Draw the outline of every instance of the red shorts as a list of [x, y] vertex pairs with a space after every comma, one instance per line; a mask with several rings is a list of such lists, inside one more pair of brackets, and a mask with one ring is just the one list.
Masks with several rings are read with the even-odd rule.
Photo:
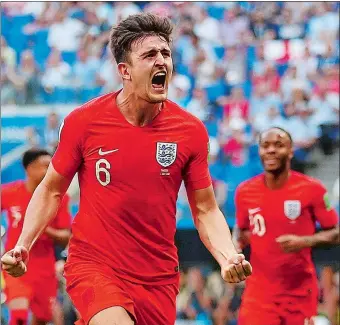
[[302, 297], [287, 297], [274, 300], [271, 301], [260, 299], [256, 294], [248, 292], [243, 295], [242, 302], [239, 313], [238, 325], [305, 325], [305, 320], [317, 315], [317, 295], [313, 293], [308, 296]]
[[65, 275], [67, 287], [67, 291], [76, 308], [81, 315], [82, 319], [77, 322], [78, 325], [87, 325], [93, 316], [101, 311], [110, 307], [117, 306], [123, 307], [131, 316], [138, 325], [174, 325], [176, 318], [176, 298], [178, 293], [177, 284], [151, 286], [133, 283], [122, 279], [116, 276], [110, 267], [92, 262], [76, 261], [78, 262], [67, 263], [65, 267]]
[[37, 318], [39, 320], [46, 321], [50, 321], [52, 318], [52, 313], [53, 305], [55, 301], [57, 294], [57, 279], [54, 277], [40, 277], [37, 279], [30, 279], [25, 276], [17, 278], [10, 276], [6, 273], [4, 273], [5, 285], [4, 291], [7, 297], [8, 302], [16, 298], [25, 298], [29, 300], [30, 308], [32, 312]]

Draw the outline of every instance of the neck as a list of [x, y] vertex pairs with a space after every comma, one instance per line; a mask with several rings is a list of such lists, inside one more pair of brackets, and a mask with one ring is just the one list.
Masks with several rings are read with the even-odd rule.
[[279, 189], [284, 186], [290, 175], [290, 171], [287, 167], [283, 172], [280, 172], [276, 174], [271, 172], [265, 172], [265, 184], [268, 188], [272, 190]]
[[33, 193], [39, 184], [35, 184], [37, 183], [32, 180], [33, 179], [27, 178], [25, 185], [26, 185], [26, 188], [29, 193]]
[[151, 103], [138, 96], [132, 92], [127, 91], [123, 89], [118, 95], [116, 101], [118, 108], [129, 123], [135, 126], [144, 126], [148, 124], [158, 115], [161, 110], [163, 103]]

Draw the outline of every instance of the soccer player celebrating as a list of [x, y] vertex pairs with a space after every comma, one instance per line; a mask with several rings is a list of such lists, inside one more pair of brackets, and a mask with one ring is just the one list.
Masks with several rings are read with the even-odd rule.
[[[305, 175], [290, 170], [290, 163], [293, 156], [293, 146], [290, 134], [281, 128], [271, 128], [260, 135], [259, 152], [265, 172], [239, 185], [236, 192], [236, 215], [240, 245], [244, 246], [250, 243], [253, 274], [246, 282], [246, 288], [243, 295], [238, 324], [243, 325], [299, 325], [312, 324], [311, 318], [317, 314], [317, 298], [318, 294], [317, 279], [311, 256], [311, 248], [319, 245], [339, 243], [339, 235], [338, 220], [335, 210], [330, 206], [326, 190], [319, 181]], [[324, 230], [315, 234], [315, 224], [317, 220]]]
[[111, 49], [118, 65], [118, 70], [123, 81], [123, 89], [92, 100], [74, 111], [65, 119], [60, 134], [60, 142], [46, 176], [35, 192], [27, 211], [23, 231], [15, 247], [1, 259], [8, 274], [19, 275], [24, 274], [26, 258], [33, 244], [56, 212], [62, 198], [77, 171], [80, 187], [80, 208], [73, 224], [68, 258], [65, 268], [67, 290], [81, 316], [79, 324], [106, 325], [174, 325], [176, 316], [175, 300], [178, 292], [179, 272], [177, 252], [174, 242], [176, 226], [176, 199], [182, 180], [184, 180], [194, 219], [202, 240], [221, 266], [221, 274], [225, 281], [234, 283], [242, 281], [251, 273], [251, 267], [242, 254], [238, 254], [232, 242], [228, 226], [216, 203], [208, 169], [208, 135], [201, 121], [167, 99], [168, 85], [172, 75], [173, 65], [170, 46], [172, 26], [168, 19], [150, 14], [139, 14], [128, 17], [113, 29], [110, 38]]
[[[14, 278], [4, 272], [6, 285], [5, 290], [8, 306], [10, 310], [10, 325], [27, 324], [29, 310], [31, 310], [33, 315], [32, 324], [45, 324], [52, 319], [53, 313], [55, 307], [57, 292], [57, 282], [55, 270], [55, 263], [54, 244], [66, 246], [70, 237], [71, 217], [68, 211], [68, 196], [65, 195], [56, 217], [48, 226], [32, 248], [30, 254], [29, 261], [27, 255], [23, 254], [21, 257], [22, 261], [17, 261], [17, 268], [26, 270], [27, 266], [27, 272], [20, 278]], [[1, 192], [1, 211], [6, 211], [8, 218], [8, 229], [5, 249], [8, 250], [14, 247], [18, 239], [23, 227], [25, 213], [28, 205], [33, 193], [45, 175], [51, 160], [51, 156], [47, 151], [38, 149], [32, 149], [24, 153], [22, 161], [26, 174], [26, 181], [18, 181], [4, 185]], [[18, 275], [17, 271], [9, 274]], [[31, 220], [26, 221], [30, 226]], [[7, 269], [6, 263], [2, 266]], [[49, 213], [46, 209], [43, 213]]]

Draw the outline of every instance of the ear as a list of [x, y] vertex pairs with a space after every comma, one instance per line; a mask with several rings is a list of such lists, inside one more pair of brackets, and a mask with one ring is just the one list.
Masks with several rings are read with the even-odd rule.
[[292, 146], [289, 153], [289, 158], [292, 159], [294, 155], [294, 150]]
[[128, 64], [124, 62], [118, 64], [118, 71], [123, 80], [131, 80], [130, 68]]

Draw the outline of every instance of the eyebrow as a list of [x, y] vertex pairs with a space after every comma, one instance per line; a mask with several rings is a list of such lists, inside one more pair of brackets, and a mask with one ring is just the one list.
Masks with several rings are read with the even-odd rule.
[[[153, 52], [158, 52], [158, 49], [154, 48], [150, 49], [142, 53], [141, 56], [143, 56], [149, 54]], [[167, 48], [163, 48], [159, 51], [164, 52], [172, 53], [171, 52], [171, 50]]]

